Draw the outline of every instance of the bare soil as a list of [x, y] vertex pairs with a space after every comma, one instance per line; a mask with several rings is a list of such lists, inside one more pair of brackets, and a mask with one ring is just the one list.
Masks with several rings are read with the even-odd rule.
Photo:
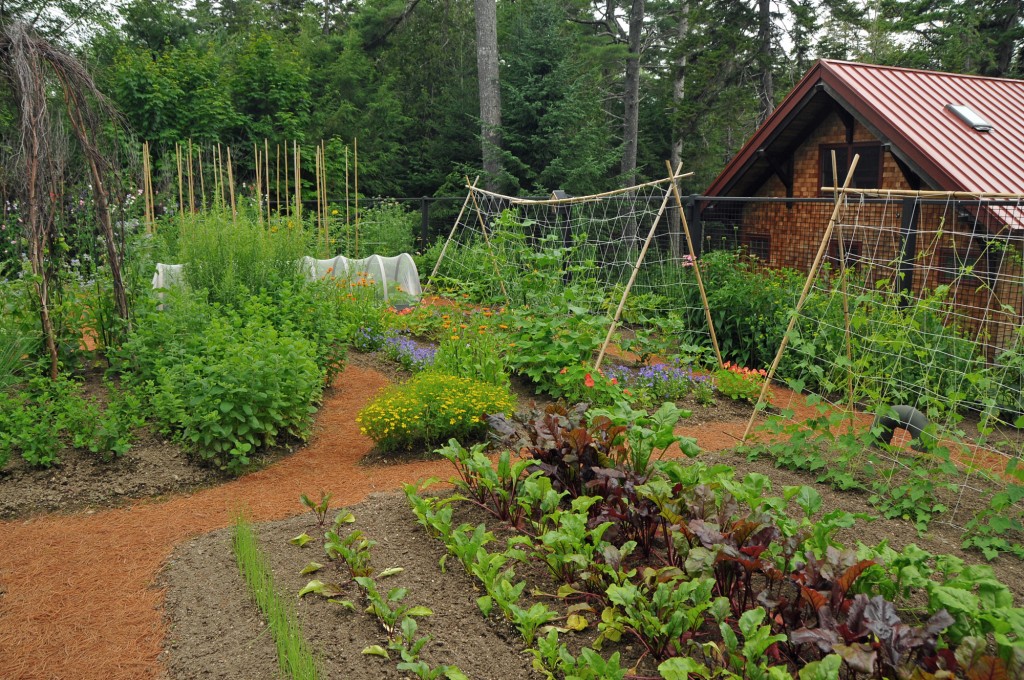
[[[529, 677], [530, 661], [510, 634], [504, 636], [484, 619], [474, 601], [479, 594], [474, 583], [456, 562], [443, 574], [437, 564], [445, 549], [439, 542], [431, 541], [414, 522], [403, 494], [375, 494], [350, 509], [357, 519], [354, 526], [376, 542], [371, 550], [372, 562], [378, 571], [391, 567], [404, 567], [404, 572], [378, 582], [381, 588], [405, 587], [410, 591], [402, 604], [430, 606], [433, 615], [419, 619], [419, 634], [431, 635], [421, 657], [432, 666], [454, 664], [474, 680]], [[188, 680], [199, 677], [273, 680], [278, 677], [274, 642], [241, 580], [231, 549], [231, 529], [222, 529], [179, 546], [171, 557], [160, 580], [168, 592], [165, 604], [168, 633], [162, 660], [171, 680]], [[355, 613], [314, 595], [295, 600], [297, 618], [324, 670], [322, 677], [359, 680], [408, 677], [396, 669], [398, 654], [392, 651], [392, 661], [360, 653], [368, 645], [388, 646], [386, 636], [373, 617], [362, 611], [364, 603], [355, 584], [350, 582], [344, 597], [358, 604]], [[277, 590], [284, 597], [293, 598], [309, 579], [342, 580], [343, 576], [330, 565], [313, 576], [302, 576], [298, 573], [310, 560], [325, 562], [321, 539], [312, 541], [301, 549], [287, 542], [304, 531], [313, 537], [323, 536], [311, 513], [257, 526], [259, 542], [273, 569]]]

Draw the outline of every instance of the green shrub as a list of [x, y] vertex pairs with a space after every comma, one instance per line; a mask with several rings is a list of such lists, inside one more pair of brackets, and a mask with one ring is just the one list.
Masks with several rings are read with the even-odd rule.
[[302, 225], [286, 221], [268, 228], [257, 223], [253, 215], [242, 209], [236, 219], [228, 211], [207, 210], [200, 214], [182, 216], [176, 246], [165, 255], [179, 264], [184, 264], [184, 277], [193, 290], [205, 290], [211, 302], [239, 306], [249, 295], [264, 289], [274, 289], [286, 281], [301, 278], [299, 263], [308, 248], [308, 237]]
[[236, 316], [214, 318], [196, 338], [203, 351], [159, 364], [150, 390], [155, 414], [169, 428], [180, 433], [181, 438], [195, 449], [201, 458], [233, 473], [241, 472], [250, 464], [252, 453], [260, 447], [273, 445], [286, 435], [305, 440], [323, 384], [323, 375], [315, 361], [315, 345], [295, 332], [279, 331], [262, 319], [246, 319]]
[[483, 416], [513, 411], [515, 403], [507, 388], [502, 388], [469, 378], [448, 375], [431, 371], [419, 374], [405, 384], [389, 387], [360, 412], [357, 418], [362, 433], [370, 437], [385, 451], [394, 451], [411, 448], [414, 444], [423, 443], [429, 446], [454, 438], [462, 441], [483, 435], [488, 427]]
[[[418, 213], [408, 210], [395, 200], [384, 200], [376, 203], [371, 207], [361, 211], [359, 227], [359, 258], [374, 254], [389, 257], [414, 250], [415, 238], [414, 233], [419, 220]], [[344, 248], [346, 256], [355, 257], [354, 244], [345, 243]]]

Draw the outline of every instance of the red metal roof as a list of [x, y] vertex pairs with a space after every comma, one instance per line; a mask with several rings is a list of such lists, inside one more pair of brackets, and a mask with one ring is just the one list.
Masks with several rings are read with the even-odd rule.
[[[707, 195], [724, 194], [756, 157], [757, 151], [776, 136], [779, 130], [821, 86], [842, 106], [892, 147], [893, 152], [909, 161], [935, 189], [953, 191], [1024, 193], [1024, 80], [981, 77], [821, 59], [815, 64], [776, 110], [732, 160], [708, 189]], [[994, 126], [991, 132], [980, 132], [967, 125], [947, 108], [950, 103], [967, 105]]]

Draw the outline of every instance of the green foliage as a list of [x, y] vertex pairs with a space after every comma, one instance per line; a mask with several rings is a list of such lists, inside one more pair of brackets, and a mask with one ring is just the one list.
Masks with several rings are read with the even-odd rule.
[[287, 436], [305, 440], [323, 383], [323, 374], [315, 363], [315, 345], [293, 331], [278, 331], [263, 318], [211, 314], [207, 325], [177, 347], [174, 339], [151, 337], [162, 325], [146, 326], [141, 324], [136, 335], [138, 343], [129, 343], [129, 350], [137, 347], [145, 352], [167, 341], [174, 355], [142, 356], [142, 361], [152, 366], [152, 377], [147, 383], [154, 413], [165, 427], [178, 432], [184, 442], [195, 449], [201, 458], [236, 474], [250, 465], [252, 455], [262, 446], [271, 446]]
[[407, 383], [389, 387], [359, 413], [357, 420], [363, 433], [371, 438], [385, 451], [396, 451], [409, 448], [418, 443], [437, 443], [449, 438], [466, 439], [481, 436], [486, 430], [485, 415], [512, 412], [516, 404], [507, 388], [502, 388], [469, 378], [465, 378], [433, 372], [417, 374]]
[[130, 449], [133, 431], [144, 424], [141, 401], [133, 392], [107, 385], [109, 398], [105, 409], [96, 402], [81, 395], [81, 385], [62, 374], [56, 381], [41, 377], [32, 378], [24, 388], [15, 392], [0, 404], [0, 467], [6, 463], [12, 451], [18, 451], [29, 464], [35, 467], [47, 468], [60, 463], [58, 456], [66, 441], [75, 448], [90, 451], [107, 461], [124, 454]]
[[180, 223], [175, 252], [168, 254], [183, 266], [185, 280], [192, 289], [205, 291], [210, 301], [238, 307], [251, 295], [263, 289], [273, 289], [289, 281], [294, 282], [301, 276], [298, 263], [306, 251], [306, 236], [301, 227], [288, 220], [268, 228], [256, 223], [253, 215], [244, 213], [234, 220], [228, 210], [210, 210], [194, 216], [186, 215]]
[[273, 574], [266, 557], [259, 548], [253, 527], [241, 517], [237, 517], [233, 534], [233, 548], [240, 571], [254, 600], [266, 619], [276, 645], [280, 670], [285, 676], [298, 680], [314, 680], [320, 676], [318, 665], [309, 644], [305, 639], [295, 613], [288, 600], [280, 596], [275, 588]]
[[[389, 257], [404, 253], [411, 253], [414, 249], [415, 238], [414, 232], [419, 222], [419, 215], [415, 212], [408, 210], [401, 204], [393, 200], [381, 200], [376, 202], [371, 207], [360, 211], [359, 234], [359, 256], [363, 257], [373, 254]], [[342, 253], [355, 258], [354, 251], [344, 250]]]
[[503, 339], [488, 330], [487, 325], [480, 325], [476, 328], [467, 328], [445, 337], [438, 346], [433, 365], [435, 371], [465, 378], [471, 378], [506, 389], [510, 386], [507, 367], [508, 355], [505, 351]]
[[[528, 378], [536, 384], [538, 390], [557, 398], [566, 394], [559, 382], [560, 371], [567, 368], [572, 370], [584, 363], [589, 363], [603, 340], [602, 330], [607, 330], [607, 320], [592, 316], [584, 309], [573, 305], [563, 298], [553, 297], [545, 309], [514, 309], [509, 314], [509, 336], [512, 351], [508, 352], [508, 363], [512, 370]], [[574, 380], [573, 385], [576, 390], [585, 386]]]

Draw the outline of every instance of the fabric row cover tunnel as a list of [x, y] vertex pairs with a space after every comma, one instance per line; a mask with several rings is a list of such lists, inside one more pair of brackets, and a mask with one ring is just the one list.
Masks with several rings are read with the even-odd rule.
[[[375, 287], [379, 296], [387, 303], [406, 302], [419, 299], [422, 293], [418, 271], [414, 260], [407, 252], [391, 257], [375, 255], [359, 259], [350, 259], [343, 256], [321, 260], [306, 256], [300, 261], [301, 271], [311, 280], [334, 278], [354, 283], [361, 282]], [[185, 265], [157, 264], [152, 283], [154, 289], [169, 288], [183, 283], [182, 269]]]

